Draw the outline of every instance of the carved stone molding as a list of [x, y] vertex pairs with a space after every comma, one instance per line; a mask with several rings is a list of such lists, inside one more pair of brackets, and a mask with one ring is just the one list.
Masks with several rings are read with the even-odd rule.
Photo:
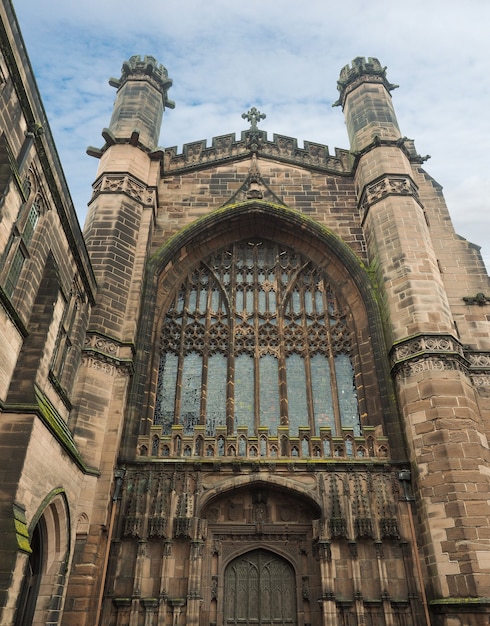
[[119, 347], [118, 343], [114, 341], [109, 338], [96, 334], [90, 334], [86, 336], [85, 341], [84, 347], [86, 350], [91, 348], [110, 357], [115, 357], [116, 359], [119, 355]]
[[390, 356], [391, 366], [394, 367], [410, 359], [419, 359], [421, 355], [455, 355], [464, 356], [461, 344], [453, 337], [449, 335], [420, 335], [410, 338], [396, 345], [392, 348]]
[[468, 360], [471, 368], [488, 369], [490, 375], [490, 353], [486, 352], [469, 352], [465, 355]]
[[155, 189], [148, 187], [140, 181], [133, 177], [127, 174], [105, 174], [96, 181], [93, 187], [93, 191], [92, 200], [102, 193], [123, 193], [143, 204], [147, 206], [155, 206]]
[[484, 388], [490, 387], [490, 352], [469, 352], [465, 355], [470, 364], [470, 373], [471, 379], [474, 385], [481, 394], [485, 395], [489, 393], [489, 390]]
[[440, 371], [444, 370], [449, 371], [460, 371], [464, 373], [467, 373], [466, 369], [462, 363], [454, 359], [448, 358], [436, 358], [433, 356], [426, 356], [413, 361], [406, 362], [397, 369], [398, 374], [404, 377], [408, 377], [416, 375], [422, 372], [433, 371]]
[[406, 378], [426, 371], [457, 370], [467, 374], [467, 364], [461, 344], [453, 337], [449, 335], [420, 335], [408, 339], [394, 346], [391, 351], [390, 358], [392, 369], [395, 375], [401, 376]]
[[303, 533], [284, 532], [283, 531], [263, 533], [259, 532], [254, 528], [249, 532], [222, 534], [213, 534], [214, 538], [220, 542], [222, 555], [226, 557], [235, 552], [237, 543], [242, 542], [251, 547], [264, 543], [268, 544], [278, 542], [282, 544], [286, 542], [291, 546], [296, 546], [291, 550], [295, 553], [299, 553], [299, 545], [307, 541], [307, 535]]
[[475, 374], [471, 376], [473, 383], [476, 387], [490, 386], [490, 374]]
[[132, 349], [129, 345], [122, 344], [103, 336], [95, 334], [87, 334], [82, 354], [82, 366], [87, 367], [101, 371], [112, 376], [117, 375], [126, 376], [133, 373]]
[[389, 196], [411, 196], [420, 204], [418, 189], [414, 182], [409, 176], [399, 175], [393, 175], [387, 174], [366, 185], [362, 191], [359, 203], [359, 208], [362, 220], [364, 220], [370, 207], [380, 201]]
[[391, 366], [394, 373], [404, 377], [412, 376], [424, 371], [439, 370], [458, 370], [470, 377], [474, 385], [478, 387], [490, 385], [490, 352], [474, 352], [464, 350], [459, 341], [449, 335], [421, 335], [409, 339], [393, 347], [390, 356]]

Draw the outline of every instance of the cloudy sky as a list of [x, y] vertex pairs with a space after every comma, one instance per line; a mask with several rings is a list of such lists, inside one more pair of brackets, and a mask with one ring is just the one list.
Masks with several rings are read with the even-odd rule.
[[160, 144], [168, 147], [215, 136], [243, 130], [248, 126], [240, 114], [255, 105], [268, 116], [260, 126], [272, 136], [273, 132], [328, 145], [332, 153], [335, 147], [349, 148], [341, 109], [330, 107], [337, 98], [336, 82], [341, 68], [357, 56], [375, 56], [388, 68], [388, 79], [401, 87], [392, 93], [402, 134], [415, 140], [418, 153], [432, 155], [425, 168], [442, 186], [458, 234], [481, 246], [486, 265], [490, 268], [490, 180], [486, 149], [490, 136], [490, 81], [488, 31], [490, 20], [489, 0], [300, 0], [144, 0], [13, 0], [78, 214], [82, 225], [98, 162], [84, 153], [87, 145], [102, 146], [101, 129], [109, 124], [115, 92], [106, 82], [112, 76], [119, 77], [122, 62], [134, 54], [151, 54], [164, 64], [174, 82], [168, 96], [176, 102], [176, 110], [166, 110]]

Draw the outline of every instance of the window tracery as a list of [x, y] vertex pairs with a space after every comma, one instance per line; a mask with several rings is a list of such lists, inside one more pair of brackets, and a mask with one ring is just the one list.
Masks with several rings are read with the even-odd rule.
[[[257, 239], [235, 243], [212, 254], [190, 273], [176, 291], [163, 322], [160, 344], [160, 360], [154, 424], [161, 426], [163, 435], [169, 435], [174, 424], [181, 424], [184, 436], [192, 435], [196, 426], [204, 426], [205, 436], [215, 436], [217, 427], [225, 427], [229, 434], [245, 433], [249, 436], [257, 433], [260, 427], [267, 427], [269, 434], [278, 434], [279, 426], [288, 426], [291, 434], [299, 435], [300, 429], [307, 429], [311, 436], [318, 435], [321, 428], [329, 427], [338, 436], [344, 428], [351, 428], [356, 436], [360, 434], [359, 415], [352, 360], [353, 345], [348, 312], [342, 309], [325, 273], [308, 259], [292, 249], [265, 239]], [[218, 454], [223, 453], [224, 442], [218, 441]], [[254, 453], [262, 454], [263, 442]]]

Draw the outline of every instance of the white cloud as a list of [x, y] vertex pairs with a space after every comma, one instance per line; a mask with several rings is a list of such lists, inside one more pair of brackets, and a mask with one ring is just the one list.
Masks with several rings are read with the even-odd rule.
[[250, 0], [246, 3], [223, 0], [148, 0], [140, 8], [129, 0], [86, 0], [77, 3], [64, 0], [13, 0], [73, 196], [82, 222], [97, 164], [83, 153], [88, 144], [101, 145], [100, 129], [108, 125], [115, 92], [106, 84], [109, 76], [118, 76], [122, 61], [135, 54], [151, 54], [166, 66], [174, 83], [169, 96], [176, 101], [177, 109], [166, 112], [161, 141], [166, 147], [242, 130], [245, 126], [240, 114], [254, 104], [268, 115], [261, 126], [268, 131], [327, 144], [333, 154], [335, 147], [349, 147], [341, 111], [330, 107], [337, 96], [336, 83], [341, 67], [357, 56], [375, 56], [388, 66], [388, 78], [401, 87], [392, 94], [402, 133], [414, 139], [419, 153], [433, 155], [425, 168], [443, 187], [457, 232], [480, 245], [490, 267], [490, 218], [489, 181], [484, 150], [490, 131], [489, 101], [490, 75], [487, 69], [487, 26], [490, 21], [490, 4], [485, 0], [413, 0], [408, 4], [384, 0], [303, 0]]

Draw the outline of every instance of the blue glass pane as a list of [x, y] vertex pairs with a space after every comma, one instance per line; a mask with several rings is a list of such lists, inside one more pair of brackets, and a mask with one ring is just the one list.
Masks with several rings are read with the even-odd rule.
[[214, 289], [211, 294], [211, 307], [210, 307], [212, 311], [218, 311], [219, 309], [219, 291], [216, 289]]
[[238, 453], [239, 456], [245, 456], [246, 454], [246, 440], [243, 436], [239, 438]]
[[199, 294], [199, 310], [202, 312], [206, 311], [207, 305], [207, 292], [203, 289], [202, 288]]
[[220, 437], [218, 440], [218, 456], [224, 456], [225, 448], [225, 442], [224, 438]]
[[330, 374], [330, 367], [327, 357], [321, 354], [316, 354], [310, 360], [314, 416], [315, 418], [315, 434], [318, 435], [320, 427], [331, 427], [335, 435], [335, 427]]
[[193, 312], [196, 310], [197, 298], [197, 292], [195, 288], [190, 292], [189, 297], [189, 303], [188, 307], [189, 311]]
[[265, 313], [266, 311], [266, 294], [264, 291], [260, 290], [258, 293], [258, 309], [259, 313]]
[[301, 454], [303, 458], [306, 458], [310, 456], [309, 446], [309, 442], [307, 438], [303, 438], [301, 442]]
[[260, 442], [260, 455], [262, 456], [266, 456], [267, 450], [267, 440], [263, 437], [261, 437]]
[[260, 425], [268, 427], [271, 434], [275, 434], [280, 423], [279, 387], [278, 386], [278, 361], [272, 355], [266, 355], [261, 357], [259, 361], [260, 383]]
[[253, 433], [254, 429], [254, 361], [252, 356], [243, 354], [235, 358], [235, 384], [234, 388], [235, 392], [234, 402], [235, 408], [235, 428], [238, 426], [248, 426], [249, 433]]
[[306, 291], [304, 295], [305, 303], [305, 307], [306, 313], [312, 313], [313, 311], [313, 307], [312, 294], [310, 291]]
[[236, 310], [240, 312], [241, 311], [243, 311], [244, 303], [244, 295], [242, 290], [237, 290], [236, 295]]
[[292, 307], [293, 311], [295, 314], [299, 314], [301, 310], [300, 296], [299, 292], [295, 290], [292, 294], [291, 299], [292, 297]]
[[174, 410], [176, 387], [178, 356], [171, 353], [163, 353], [160, 358], [159, 373], [157, 388], [155, 413], [154, 416], [154, 424], [158, 425], [162, 424], [162, 432], [165, 434], [170, 434], [172, 424], [174, 423]]
[[354, 382], [354, 373], [351, 361], [348, 355], [342, 354], [335, 357], [335, 367], [339, 400], [341, 423], [343, 427], [349, 427], [354, 428], [354, 435], [360, 435], [360, 428], [357, 397]]
[[194, 352], [184, 357], [182, 381], [181, 402], [180, 422], [184, 427], [184, 434], [189, 435], [193, 433], [194, 426], [199, 424], [202, 376], [202, 357]]
[[323, 302], [323, 295], [321, 291], [316, 291], [315, 294], [315, 300], [316, 312], [318, 313], [322, 313], [324, 309]]
[[249, 288], [245, 291], [244, 298], [244, 310], [245, 310], [250, 313], [253, 313], [254, 309], [254, 292], [255, 291], [250, 288]]
[[213, 436], [217, 425], [226, 425], [226, 393], [227, 371], [227, 358], [221, 354], [216, 354], [209, 357], [208, 366], [207, 400], [206, 413], [206, 436]]
[[275, 291], [270, 291], [268, 295], [269, 299], [269, 311], [272, 313], [276, 313], [276, 295]]
[[309, 422], [307, 404], [306, 380], [304, 360], [300, 355], [293, 353], [286, 360], [287, 389], [289, 413], [289, 423], [290, 433], [294, 435], [298, 434], [298, 428], [301, 426], [309, 426]]

